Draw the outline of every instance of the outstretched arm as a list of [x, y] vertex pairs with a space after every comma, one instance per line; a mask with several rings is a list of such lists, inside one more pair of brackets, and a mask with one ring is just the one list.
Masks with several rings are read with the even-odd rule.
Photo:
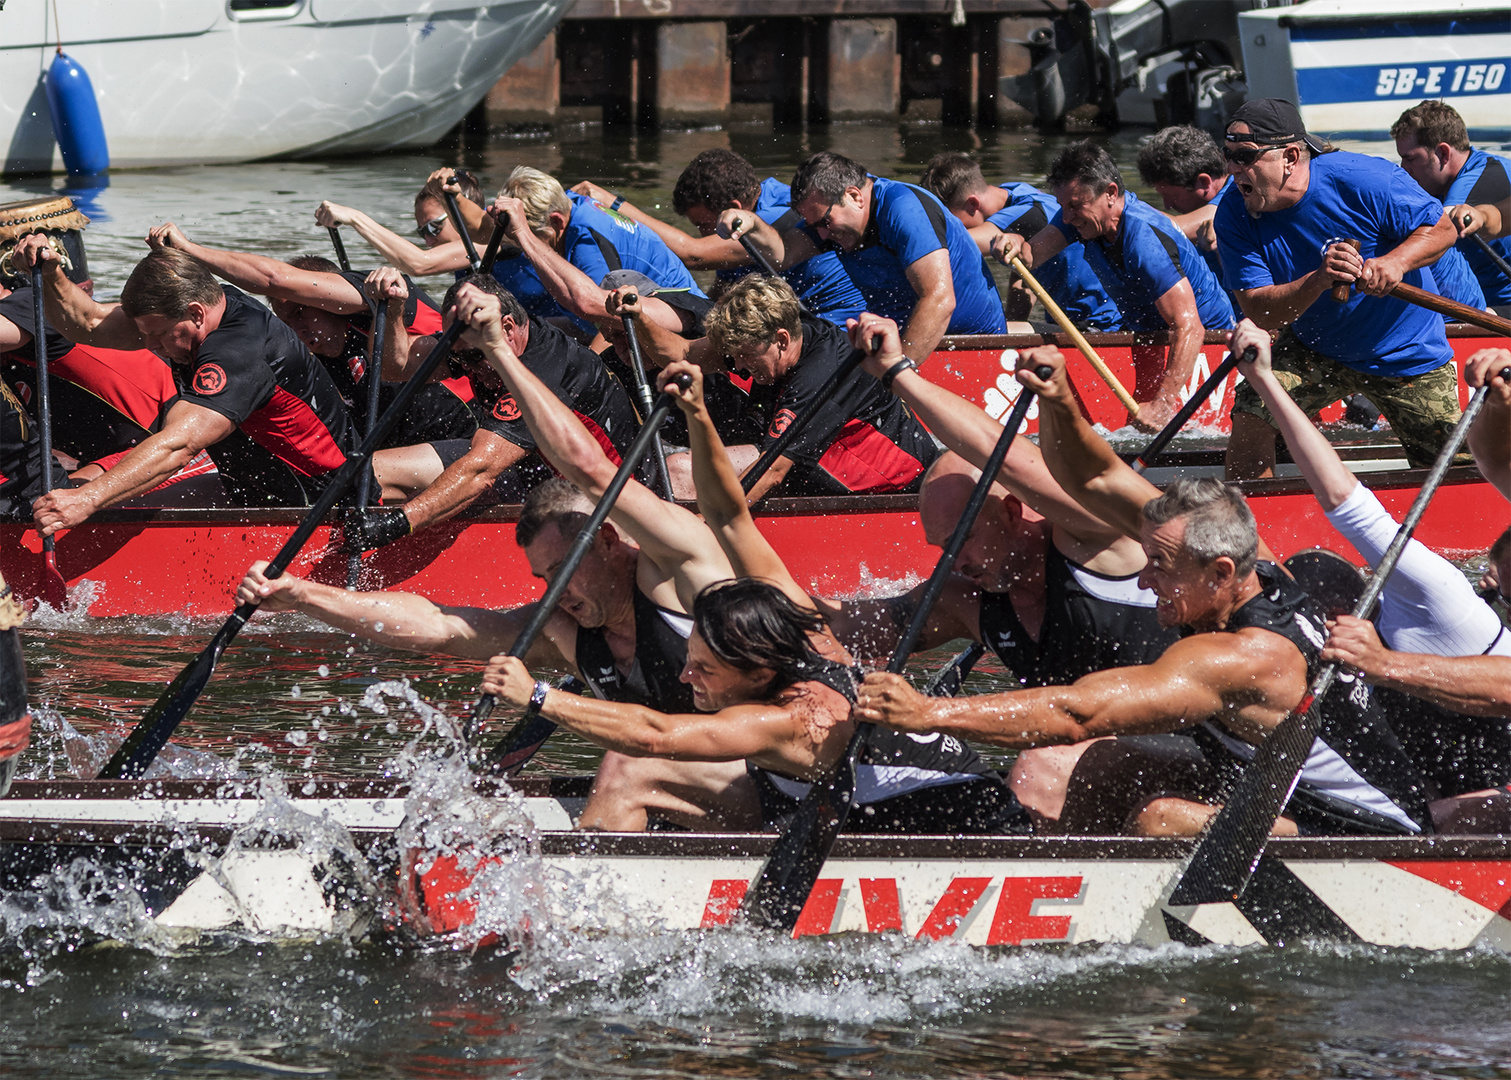
[[170, 248], [184, 252], [223, 279], [240, 288], [268, 297], [306, 305], [337, 314], [352, 314], [364, 310], [367, 306], [360, 289], [339, 274], [299, 270], [285, 262], [254, 254], [209, 248], [190, 241], [174, 222], [168, 222], [149, 231], [147, 242], [152, 248]]
[[[750, 265], [750, 258], [738, 241], [722, 238], [716, 235], [694, 236], [641, 210], [628, 201], [622, 200], [615, 212], [637, 222], [655, 233], [690, 270], [716, 270]], [[571, 190], [592, 199], [607, 208], [616, 200], [614, 195], [590, 181], [581, 181]]]
[[428, 249], [412, 243], [378, 223], [363, 212], [325, 200], [317, 209], [315, 215], [318, 224], [327, 227], [349, 225], [388, 261], [407, 274], [419, 277], [449, 272], [465, 268], [468, 264], [464, 247], [460, 239]]
[[117, 304], [103, 305], [95, 302], [91, 296], [66, 277], [59, 257], [48, 244], [45, 234], [35, 233], [21, 239], [14, 248], [13, 262], [29, 273], [35, 260], [43, 267], [43, 296], [46, 320], [61, 334], [71, 342], [104, 348], [123, 350], [143, 349], [143, 340], [135, 324]]
[[1393, 651], [1385, 647], [1370, 621], [1343, 614], [1332, 627], [1321, 660], [1343, 664], [1361, 673], [1370, 684], [1397, 690], [1463, 714], [1495, 718], [1511, 716], [1511, 656], [1485, 656], [1450, 657]]
[[819, 250], [809, 235], [800, 228], [779, 231], [762, 220], [751, 210], [730, 209], [722, 212], [717, 226], [718, 234], [739, 243], [741, 236], [748, 238], [756, 249], [766, 256], [776, 269], [785, 270], [818, 254]]

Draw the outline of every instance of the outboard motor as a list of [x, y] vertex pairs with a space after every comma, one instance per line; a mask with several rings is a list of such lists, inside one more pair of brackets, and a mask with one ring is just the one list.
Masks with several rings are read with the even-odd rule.
[[8, 792], [20, 755], [28, 746], [31, 720], [28, 710], [27, 689], [19, 629], [24, 618], [24, 609], [12, 595], [10, 587], [0, 577], [0, 798]]

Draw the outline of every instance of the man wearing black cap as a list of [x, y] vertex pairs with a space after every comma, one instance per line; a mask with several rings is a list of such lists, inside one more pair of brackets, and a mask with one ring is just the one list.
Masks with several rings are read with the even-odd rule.
[[[1413, 466], [1430, 464], [1459, 414], [1456, 374], [1440, 315], [1387, 295], [1401, 282], [1438, 292], [1430, 267], [1458, 237], [1445, 209], [1398, 167], [1366, 155], [1335, 151], [1305, 131], [1296, 107], [1280, 99], [1258, 99], [1241, 106], [1226, 129], [1224, 155], [1235, 181], [1220, 201], [1215, 223], [1225, 280], [1248, 316], [1265, 329], [1286, 328], [1277, 341], [1273, 363], [1277, 378], [1309, 416], [1347, 394], [1364, 393], [1383, 411]], [[1226, 472], [1235, 480], [1272, 474], [1277, 431], [1257, 394], [1245, 384], [1235, 398]], [[1330, 299], [1334, 283], [1355, 283], [1357, 290], [1342, 304]], [[1342, 239], [1359, 241], [1357, 251]]]

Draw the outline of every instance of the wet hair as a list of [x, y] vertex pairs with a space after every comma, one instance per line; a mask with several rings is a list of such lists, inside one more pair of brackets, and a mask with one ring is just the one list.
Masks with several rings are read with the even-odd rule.
[[800, 307], [796, 294], [786, 280], [751, 273], [724, 293], [705, 318], [705, 328], [710, 345], [719, 356], [732, 356], [734, 351], [750, 345], [764, 347], [774, 343], [777, 330], [784, 329], [794, 338], [801, 337]]
[[1105, 149], [1091, 139], [1076, 141], [1064, 148], [1052, 162], [1046, 180], [1047, 187], [1052, 190], [1074, 181], [1097, 193], [1104, 191], [1110, 183], [1115, 183], [1120, 191], [1126, 190], [1118, 167]]
[[555, 178], [539, 170], [526, 166], [518, 166], [512, 170], [500, 191], [501, 195], [517, 198], [523, 203], [527, 222], [532, 231], [538, 234], [546, 233], [549, 228], [549, 217], [551, 213], [559, 213], [570, 219], [572, 212], [572, 204], [561, 185]]
[[1420, 148], [1432, 149], [1443, 143], [1461, 152], [1470, 151], [1471, 145], [1463, 117], [1451, 106], [1440, 100], [1425, 100], [1403, 112], [1388, 131], [1393, 140], [1410, 135]]
[[448, 311], [455, 305], [458, 292], [463, 285], [472, 285], [500, 299], [502, 315], [512, 318], [516, 325], [525, 325], [528, 321], [528, 315], [517, 297], [490, 273], [468, 272], [453, 283], [447, 291], [441, 305], [442, 313]]
[[593, 503], [585, 494], [562, 477], [552, 477], [533, 488], [526, 497], [516, 528], [516, 542], [522, 549], [532, 544], [547, 527], [554, 525], [567, 543], [575, 540], [590, 519]]
[[1225, 556], [1233, 560], [1238, 577], [1246, 577], [1257, 563], [1258, 534], [1254, 516], [1239, 488], [1213, 478], [1177, 479], [1169, 484], [1162, 495], [1147, 502], [1143, 508], [1144, 521], [1157, 527], [1180, 517], [1187, 519], [1182, 546], [1203, 565], [1210, 565], [1215, 559]]
[[[485, 204], [477, 178], [469, 170], [457, 168], [452, 171], [459, 183], [462, 198], [480, 206]], [[442, 180], [438, 178], [433, 180], [428, 180], [415, 196], [414, 207], [416, 214], [425, 202], [432, 201], [445, 208], [445, 194], [442, 188]]]
[[961, 153], [942, 153], [932, 158], [920, 178], [920, 185], [937, 196], [946, 207], [953, 210], [962, 206], [966, 197], [987, 187], [980, 165], [968, 155]]
[[339, 266], [331, 260], [322, 256], [313, 254], [302, 254], [289, 260], [287, 264], [296, 269], [308, 272], [339, 274], [341, 271]]
[[179, 321], [187, 317], [189, 305], [196, 302], [211, 308], [225, 297], [224, 291], [207, 268], [187, 254], [173, 249], [161, 248], [152, 251], [136, 265], [123, 288], [119, 303], [127, 316], [132, 318], [155, 315]]
[[717, 148], [702, 152], [692, 159], [679, 177], [673, 191], [674, 210], [684, 217], [690, 209], [702, 206], [714, 214], [730, 208], [738, 201], [747, 209], [753, 208], [760, 191], [760, 178], [749, 161], [739, 154], [727, 149]]
[[1138, 153], [1138, 170], [1145, 185], [1168, 184], [1189, 189], [1194, 187], [1200, 174], [1217, 177], [1226, 175], [1226, 162], [1216, 142], [1208, 132], [1189, 124], [1164, 128], [1145, 141]]
[[849, 187], [863, 188], [867, 179], [867, 169], [860, 164], [830, 150], [812, 155], [801, 163], [793, 175], [790, 187], [791, 204], [795, 207], [817, 194], [832, 203], [838, 200]]
[[744, 673], [767, 667], [775, 674], [763, 693], [769, 695], [809, 678], [825, 659], [814, 649], [809, 635], [825, 630], [828, 621], [816, 611], [797, 605], [774, 584], [754, 578], [737, 578], [707, 585], [695, 599], [692, 612], [694, 628], [718, 659]]

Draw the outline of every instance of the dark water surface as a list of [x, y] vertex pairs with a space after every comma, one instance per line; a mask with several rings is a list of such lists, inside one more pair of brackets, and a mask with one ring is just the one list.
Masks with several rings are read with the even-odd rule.
[[[185, 949], [161, 938], [120, 898], [67, 899], [42, 907], [26, 896], [0, 896], [0, 1071], [16, 1076], [494, 1076], [1195, 1077], [1511, 1078], [1511, 960], [1499, 953], [1432, 953], [1302, 944], [1280, 949], [1093, 947], [983, 950], [865, 935], [786, 942], [728, 932], [615, 935], [593, 931], [593, 916], [546, 934], [516, 983], [497, 960], [372, 941], [271, 942], [235, 935]], [[408, 692], [457, 716], [476, 693], [474, 665], [401, 654], [332, 634], [297, 616], [258, 617], [227, 654], [164, 766], [179, 774], [279, 772], [293, 791], [306, 776], [396, 774], [443, 747]], [[310, 215], [322, 197], [357, 206], [407, 234], [414, 191], [445, 153], [361, 160], [119, 173], [108, 188], [80, 200], [94, 219], [87, 242], [102, 296], [116, 295], [150, 225], [173, 218], [195, 239], [283, 256], [329, 246]], [[670, 189], [683, 164], [701, 149], [729, 145], [784, 180], [805, 153], [834, 147], [887, 174], [913, 180], [933, 152], [959, 148], [979, 153], [992, 179], [1039, 179], [1060, 142], [1025, 134], [982, 135], [926, 125], [864, 124], [774, 134], [763, 126], [631, 136], [589, 127], [498, 140], [465, 158], [493, 189], [516, 163], [541, 166], [569, 181], [591, 177], [670, 220]], [[24, 632], [40, 731], [22, 769], [29, 777], [86, 775], [216, 629], [210, 622], [83, 619], [42, 613]], [[570, 735], [558, 734], [531, 767], [565, 772], [591, 768], [599, 754]], [[1136, 133], [1110, 139], [1134, 189]], [[41, 181], [0, 184], [0, 202], [53, 189]], [[357, 266], [373, 264], [359, 238], [346, 237]], [[987, 665], [971, 689], [1000, 685]]]

